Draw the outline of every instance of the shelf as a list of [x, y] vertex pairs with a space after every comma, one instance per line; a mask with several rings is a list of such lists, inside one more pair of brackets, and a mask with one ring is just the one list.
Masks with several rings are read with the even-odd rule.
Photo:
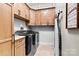
[[16, 14], [14, 14], [14, 18], [15, 18], [26, 21], [28, 24], [29, 22], [29, 20], [20, 16]]

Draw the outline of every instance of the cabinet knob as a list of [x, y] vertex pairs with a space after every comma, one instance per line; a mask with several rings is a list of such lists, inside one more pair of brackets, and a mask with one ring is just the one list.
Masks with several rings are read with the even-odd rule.
[[47, 25], [49, 25], [49, 22], [47, 20]]
[[21, 11], [19, 9], [18, 11], [18, 15], [21, 15]]
[[15, 34], [12, 34], [12, 44], [14, 44], [15, 38]]
[[25, 13], [25, 18], [27, 18], [27, 15]]

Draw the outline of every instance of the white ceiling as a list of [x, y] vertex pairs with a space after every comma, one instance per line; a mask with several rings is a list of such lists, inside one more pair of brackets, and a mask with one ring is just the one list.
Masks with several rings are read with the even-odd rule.
[[36, 9], [40, 9], [45, 8], [54, 7], [54, 4], [52, 3], [27, 3], [30, 8]]

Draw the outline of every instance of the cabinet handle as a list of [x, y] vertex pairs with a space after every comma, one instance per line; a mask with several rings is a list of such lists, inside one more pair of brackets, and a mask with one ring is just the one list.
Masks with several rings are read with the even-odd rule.
[[27, 18], [27, 15], [25, 13], [25, 18]]
[[49, 25], [49, 22], [47, 20], [47, 25]]
[[15, 48], [18, 48], [24, 45], [25, 44], [20, 44], [22, 45], [19, 45]]
[[18, 11], [18, 15], [21, 15], [21, 11], [19, 9]]
[[11, 38], [12, 36], [12, 43], [14, 43], [15, 39], [15, 34], [12, 34]]
[[19, 42], [22, 42], [22, 40], [19, 40]]
[[12, 34], [12, 37], [16, 36], [14, 35], [16, 34]]

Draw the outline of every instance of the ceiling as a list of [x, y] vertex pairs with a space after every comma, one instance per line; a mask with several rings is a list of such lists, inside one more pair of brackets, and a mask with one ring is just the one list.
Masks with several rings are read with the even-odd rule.
[[52, 3], [27, 3], [28, 6], [33, 9], [40, 9], [45, 8], [54, 7], [54, 4]]

